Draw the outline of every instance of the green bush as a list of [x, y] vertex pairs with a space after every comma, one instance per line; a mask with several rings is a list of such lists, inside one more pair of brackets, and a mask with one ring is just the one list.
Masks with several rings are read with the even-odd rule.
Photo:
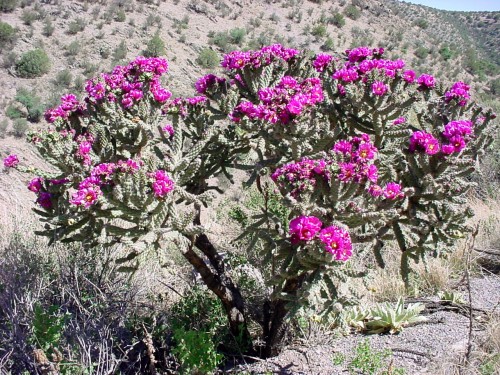
[[334, 40], [330, 37], [328, 37], [320, 48], [323, 51], [330, 51], [334, 49]]
[[52, 23], [50, 19], [47, 19], [45, 22], [42, 30], [42, 34], [47, 37], [48, 37], [52, 36], [53, 32], [54, 32], [55, 28]]
[[361, 15], [361, 11], [355, 6], [354, 5], [350, 5], [345, 8], [344, 13], [345, 15], [353, 20], [355, 20], [359, 19]]
[[16, 9], [16, 8], [18, 5], [18, 0], [0, 0], [0, 11], [5, 12], [11, 12]]
[[244, 42], [246, 34], [246, 32], [245, 28], [234, 28], [229, 31], [230, 41], [231, 43], [236, 45], [239, 46]]
[[43, 106], [40, 98], [36, 95], [34, 91], [29, 91], [25, 88], [21, 88], [17, 90], [15, 98], [16, 101], [23, 105], [26, 109], [28, 113], [27, 119], [32, 122], [39, 122], [43, 116], [44, 110], [44, 106]]
[[338, 27], [338, 28], [342, 28], [345, 24], [345, 20], [344, 16], [340, 13], [339, 12], [335, 12], [329, 19], [328, 22]]
[[156, 33], [150, 40], [147, 44], [146, 48], [143, 52], [144, 56], [149, 57], [155, 57], [162, 56], [166, 54], [165, 44], [158, 33]]
[[24, 24], [29, 26], [33, 24], [35, 21], [39, 19], [39, 16], [37, 12], [30, 10], [24, 9], [20, 17]]
[[4, 138], [6, 136], [9, 123], [7, 119], [5, 117], [0, 123], [0, 138]]
[[78, 41], [74, 41], [65, 47], [65, 55], [68, 56], [77, 56], [80, 51], [81, 47], [79, 42]]
[[317, 24], [311, 29], [311, 33], [315, 38], [316, 41], [318, 41], [322, 38], [326, 36], [327, 32], [327, 29], [325, 25], [323, 24]]
[[444, 60], [446, 61], [452, 58], [453, 57], [453, 53], [451, 49], [447, 46], [443, 46], [439, 51], [439, 53], [443, 59]]
[[112, 58], [113, 62], [113, 64], [118, 63], [125, 59], [127, 55], [127, 47], [125, 41], [123, 41], [114, 49]]
[[208, 47], [201, 50], [196, 60], [196, 63], [200, 65], [201, 67], [206, 68], [214, 68], [218, 65], [220, 60], [219, 57], [218, 53], [210, 48], [209, 49]]
[[422, 46], [419, 46], [414, 52], [415, 56], [416, 56], [420, 59], [425, 59], [429, 54], [429, 50], [426, 48]]
[[60, 88], [69, 88], [71, 84], [73, 79], [73, 75], [69, 69], [65, 69], [63, 70], [58, 72], [55, 78], [52, 82], [54, 85]]
[[14, 136], [20, 138], [24, 136], [29, 127], [28, 122], [25, 118], [19, 118], [14, 120], [13, 127]]
[[15, 65], [16, 65], [16, 70], [18, 75], [23, 78], [32, 78], [39, 77], [47, 73], [50, 69], [50, 62], [49, 58], [44, 50], [40, 49], [36, 49], [27, 52], [22, 55]]
[[81, 18], [77, 18], [69, 24], [68, 29], [68, 34], [73, 35], [77, 34], [79, 32], [83, 31], [85, 28], [86, 24], [85, 20]]
[[421, 28], [422, 29], [427, 29], [429, 25], [428, 21], [427, 20], [423, 18], [420, 18], [415, 21], [415, 25]]
[[9, 24], [4, 22], [0, 22], [0, 44], [3, 46], [11, 43], [15, 41], [16, 37], [16, 29]]
[[11, 119], [14, 120], [19, 118], [23, 118], [24, 116], [23, 112], [17, 107], [15, 105], [11, 104], [7, 107], [6, 112], [6, 116]]

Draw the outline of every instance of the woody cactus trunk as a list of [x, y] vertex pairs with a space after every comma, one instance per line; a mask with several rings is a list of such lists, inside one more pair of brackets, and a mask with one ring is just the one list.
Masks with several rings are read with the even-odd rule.
[[494, 114], [471, 101], [468, 86], [461, 81], [446, 89], [431, 76], [407, 70], [403, 61], [383, 59], [383, 50], [362, 47], [333, 55], [315, 55], [275, 45], [253, 51], [229, 53], [221, 62], [227, 76], [206, 75], [196, 82], [197, 97], [173, 98], [161, 81], [169, 66], [164, 58], [141, 58], [87, 82], [87, 95], [81, 103], [73, 94], [62, 97], [60, 106], [46, 112], [47, 128], [28, 137], [55, 172], [45, 172], [19, 165], [15, 156], [10, 156], [5, 164], [36, 175], [27, 187], [37, 195], [35, 211], [46, 226], [39, 233], [52, 241], [80, 242], [87, 247], [114, 246], [127, 255], [118, 261], [122, 271], [135, 271], [143, 258], [154, 256], [168, 266], [167, 247], [176, 247], [200, 274], [207, 287], [223, 302], [232, 334], [249, 344], [247, 307], [237, 282], [230, 277], [226, 263], [201, 222], [201, 211], [211, 209], [213, 196], [225, 193], [221, 186], [212, 185], [213, 178], [223, 174], [234, 184], [231, 172], [237, 168], [247, 172], [246, 186], [254, 186], [260, 195], [262, 204], [249, 219], [238, 238], [246, 240], [249, 253], [258, 254], [268, 290], [261, 322], [265, 357], [277, 354], [282, 346], [285, 321], [300, 310], [311, 309], [326, 316], [339, 304], [356, 303], [356, 293], [349, 289], [349, 279], [366, 275], [359, 262], [371, 252], [380, 267], [384, 267], [384, 244], [395, 240], [401, 251], [401, 274], [406, 283], [413, 263], [446, 254], [469, 229], [465, 222], [472, 212], [467, 208], [466, 193], [475, 185], [468, 177], [492, 140]]

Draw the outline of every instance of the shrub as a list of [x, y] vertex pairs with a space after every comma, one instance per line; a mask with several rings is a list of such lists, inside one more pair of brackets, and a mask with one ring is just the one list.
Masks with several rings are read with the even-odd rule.
[[353, 5], [349, 5], [344, 9], [344, 13], [345, 15], [353, 20], [355, 20], [359, 19], [361, 15], [361, 11], [355, 6]]
[[339, 12], [335, 12], [329, 19], [328, 22], [338, 27], [338, 28], [342, 28], [345, 24], [345, 20], [344, 16], [340, 13]]
[[317, 24], [311, 29], [311, 33], [315, 38], [316, 41], [318, 41], [326, 36], [327, 32], [327, 29], [325, 25], [323, 24]]
[[3, 62], [2, 60], [2, 65], [5, 69], [9, 69], [15, 66], [16, 62], [18, 58], [17, 53], [13, 51], [9, 51], [9, 52], [4, 53]]
[[74, 35], [78, 33], [78, 32], [82, 32], [85, 28], [86, 27], [86, 23], [84, 19], [82, 18], [77, 18], [69, 23], [67, 33], [71, 35]]
[[13, 125], [13, 132], [14, 136], [20, 138], [24, 136], [29, 127], [28, 125], [28, 121], [24, 118], [18, 118], [14, 120]]
[[0, 11], [5, 12], [11, 12], [16, 9], [16, 8], [18, 5], [18, 0], [0, 0]]
[[426, 48], [422, 46], [419, 46], [414, 52], [415, 56], [416, 56], [420, 59], [424, 59], [428, 56], [430, 51]]
[[6, 134], [7, 136], [7, 131], [9, 123], [9, 121], [5, 118], [1, 121], [0, 122], [0, 138], [5, 138]]
[[58, 72], [55, 78], [52, 82], [52, 83], [60, 89], [66, 89], [70, 87], [73, 79], [73, 76], [71, 70], [67, 69], [65, 69]]
[[75, 40], [65, 47], [65, 55], [70, 57], [77, 56], [81, 50], [81, 46], [79, 42], [80, 41]]
[[422, 29], [427, 29], [429, 25], [428, 21], [427, 20], [423, 18], [420, 18], [415, 21], [415, 25], [421, 28]]
[[44, 111], [44, 108], [39, 97], [38, 97], [34, 91], [29, 91], [24, 88], [19, 88], [16, 93], [15, 100], [21, 104], [26, 108], [28, 114], [27, 119], [32, 122], [38, 122], [40, 121]]
[[55, 30], [55, 28], [50, 19], [47, 19], [44, 24], [42, 31], [42, 34], [47, 37], [48, 37], [52, 36]]
[[0, 22], [0, 43], [2, 46], [6, 46], [14, 42], [16, 38], [16, 29], [9, 24], [4, 22]]
[[24, 9], [20, 17], [24, 24], [29, 26], [32, 25], [35, 21], [39, 19], [38, 13], [34, 11]]
[[149, 57], [153, 57], [164, 56], [166, 53], [165, 44], [158, 33], [156, 33], [149, 41], [146, 48], [143, 52], [144, 56]]
[[[449, 253], [470, 229], [467, 223], [473, 213], [466, 206], [467, 193], [476, 186], [469, 178], [480, 151], [492, 144], [495, 115], [470, 101], [469, 86], [459, 81], [447, 90], [428, 73], [417, 77], [399, 61], [380, 61], [383, 50], [364, 47], [347, 50], [343, 59], [323, 54], [315, 56], [273, 44], [256, 51], [235, 51], [223, 57], [224, 78], [209, 73], [194, 84], [199, 96], [174, 99], [161, 80], [168, 67], [167, 60], [139, 58], [112, 75], [101, 75], [88, 82], [84, 102], [71, 95], [62, 96], [60, 106], [47, 111], [48, 130], [34, 133], [34, 145], [56, 173], [37, 172], [47, 179], [37, 183], [39, 214], [46, 227], [38, 233], [53, 241], [80, 242], [89, 250], [122, 247], [124, 257], [117, 260], [123, 272], [134, 272], [140, 261], [155, 252], [163, 257], [177, 251], [196, 269], [207, 288], [217, 296], [226, 315], [231, 335], [241, 343], [251, 344], [250, 319], [241, 288], [229, 269], [230, 257], [224, 257], [203, 226], [205, 211], [213, 209], [212, 181], [223, 174], [233, 183], [233, 169], [245, 170], [246, 184], [259, 193], [258, 207], [246, 206], [248, 220], [237, 239], [248, 247], [255, 271], [266, 286], [260, 307], [266, 357], [278, 353], [286, 336], [286, 320], [310, 306], [323, 316], [332, 313], [338, 303], [353, 301], [354, 292], [349, 292], [350, 279], [367, 275], [366, 252], [371, 251], [379, 266], [384, 268], [385, 244], [392, 241], [398, 247], [401, 278], [408, 287], [415, 262]], [[385, 322], [400, 327], [385, 307], [376, 311]], [[16, 168], [25, 172], [34, 170], [21, 165]], [[416, 313], [399, 308], [402, 315]], [[216, 186], [219, 192], [224, 194], [224, 186]], [[66, 181], [54, 185], [53, 179]]]
[[230, 42], [235, 45], [240, 46], [241, 46], [245, 39], [246, 33], [246, 32], [245, 28], [234, 28], [229, 31]]
[[17, 73], [20, 77], [27, 78], [32, 78], [39, 77], [47, 73], [50, 69], [50, 62], [49, 58], [44, 50], [40, 49], [36, 49], [27, 52], [23, 54], [15, 64]]
[[196, 60], [197, 64], [204, 68], [214, 68], [219, 64], [220, 60], [218, 53], [210, 48], [209, 49], [208, 47], [201, 50]]
[[451, 49], [447, 46], [443, 46], [439, 51], [439, 53], [443, 59], [444, 60], [446, 61], [452, 58], [453, 57], [453, 53]]
[[320, 48], [321, 48], [322, 51], [330, 51], [334, 49], [334, 40], [330, 37], [328, 37], [325, 41]]
[[15, 105], [11, 104], [7, 107], [6, 112], [6, 116], [11, 119], [14, 120], [16, 119], [25, 117], [25, 114]]
[[113, 63], [116, 64], [123, 61], [126, 58], [127, 54], [127, 46], [124, 40], [122, 40], [118, 46], [114, 49], [112, 59]]

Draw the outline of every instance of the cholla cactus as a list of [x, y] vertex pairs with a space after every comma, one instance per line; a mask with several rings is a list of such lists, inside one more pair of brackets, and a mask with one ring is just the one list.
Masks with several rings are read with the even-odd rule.
[[[354, 262], [361, 252], [373, 251], [380, 266], [384, 267], [384, 242], [395, 238], [401, 250], [401, 274], [407, 282], [411, 259], [417, 261], [446, 252], [467, 229], [464, 222], [470, 213], [465, 204], [465, 193], [474, 185], [467, 179], [479, 154], [492, 141], [491, 120], [496, 116], [470, 102], [469, 87], [460, 81], [447, 91], [430, 75], [417, 76], [400, 60], [384, 60], [382, 49], [358, 48], [339, 55], [308, 55], [276, 44], [257, 51], [229, 53], [222, 62], [228, 77], [204, 76], [195, 84], [199, 96], [173, 99], [160, 81], [168, 67], [165, 60], [140, 58], [86, 83], [87, 96], [81, 104], [73, 95], [64, 96], [60, 106], [47, 112], [48, 131], [29, 135], [46, 160], [54, 166], [55, 173], [39, 173], [28, 187], [38, 195], [36, 211], [47, 224], [42, 234], [61, 241], [79, 241], [88, 246], [123, 246], [131, 250], [121, 262], [131, 270], [148, 249], [156, 249], [161, 257], [165, 241], [175, 244], [224, 304], [234, 336], [249, 339], [241, 294], [225, 269], [224, 261], [205, 233], [200, 218], [201, 208], [210, 204], [211, 189], [223, 193], [219, 186], [210, 186], [210, 178], [224, 173], [232, 182], [231, 167], [250, 171], [249, 185], [255, 184], [265, 203], [242, 234], [250, 239], [250, 251], [262, 251], [268, 284], [272, 287], [262, 323], [267, 356], [278, 351], [286, 316], [306, 306], [315, 306], [328, 312], [335, 302], [352, 303], [341, 290], [351, 277], [364, 275]], [[279, 214], [269, 204], [271, 197], [279, 196]], [[17, 166], [11, 157], [5, 165]]]

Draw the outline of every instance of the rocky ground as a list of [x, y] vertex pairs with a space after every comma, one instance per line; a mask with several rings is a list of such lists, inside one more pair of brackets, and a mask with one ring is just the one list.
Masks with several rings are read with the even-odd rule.
[[[404, 369], [406, 374], [417, 375], [453, 374], [453, 367], [458, 368], [468, 346], [469, 334], [468, 304], [456, 308], [437, 303], [437, 298], [420, 300], [427, 305], [423, 313], [428, 318], [427, 322], [406, 328], [399, 334], [368, 335], [356, 334], [338, 338], [330, 337], [324, 332], [312, 333], [308, 340], [292, 344], [277, 357], [266, 360], [262, 360], [232, 369], [235, 373], [266, 374], [305, 374], [309, 375], [338, 374], [349, 374], [348, 367], [356, 355], [356, 348], [367, 339], [371, 348], [369, 355], [377, 357], [377, 353], [389, 348], [393, 355], [384, 359], [381, 371], [394, 371], [389, 373], [396, 374], [397, 369]], [[473, 312], [472, 349], [473, 354], [485, 341], [485, 325], [489, 317], [500, 314], [500, 276], [491, 274], [471, 280], [471, 287]], [[464, 284], [464, 296], [467, 289]]]

